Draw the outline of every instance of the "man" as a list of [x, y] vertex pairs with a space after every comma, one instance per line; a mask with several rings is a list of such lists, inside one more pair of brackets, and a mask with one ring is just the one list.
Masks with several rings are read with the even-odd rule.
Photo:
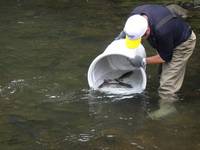
[[160, 80], [160, 86], [158, 90], [161, 97], [167, 97], [176, 93], [181, 88], [183, 81], [185, 73], [186, 65], [188, 60], [192, 54], [195, 47], [196, 37], [190, 26], [179, 17], [173, 13], [167, 8], [161, 5], [142, 5], [137, 7], [132, 11], [130, 16], [126, 22], [125, 26], [123, 31], [118, 38], [121, 37], [126, 36], [126, 44], [128, 48], [134, 48], [137, 46], [141, 39], [147, 39], [151, 46], [157, 50], [157, 54], [153, 56], [148, 57], [144, 59], [137, 57], [137, 60], [133, 60], [137, 66], [141, 66], [145, 64], [162, 64], [162, 70]]

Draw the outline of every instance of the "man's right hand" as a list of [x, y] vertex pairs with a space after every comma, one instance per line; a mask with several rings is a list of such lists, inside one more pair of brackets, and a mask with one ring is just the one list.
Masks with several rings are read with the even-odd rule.
[[133, 58], [129, 59], [130, 63], [135, 67], [141, 67], [146, 68], [146, 59], [142, 57], [137, 55], [138, 56], [136, 56]]

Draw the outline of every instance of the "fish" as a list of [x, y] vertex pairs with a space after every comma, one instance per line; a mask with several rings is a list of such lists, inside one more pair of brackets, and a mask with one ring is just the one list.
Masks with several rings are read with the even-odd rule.
[[131, 76], [134, 72], [132, 71], [128, 71], [130, 72], [127, 72], [120, 76], [118, 79], [121, 80], [125, 78], [127, 78]]
[[35, 139], [38, 139], [39, 135], [38, 134], [35, 130], [31, 125], [32, 124], [29, 124], [27, 120], [22, 117], [15, 115], [10, 115], [8, 118], [8, 123], [11, 124], [16, 127], [20, 130], [27, 134], [31, 137]]
[[128, 84], [129, 83], [125, 83], [124, 84], [123, 79], [127, 78], [134, 73], [132, 72], [134, 71], [130, 71], [125, 73], [124, 74], [117, 78], [113, 79], [104, 79], [103, 83], [97, 88], [100, 88], [111, 85], [118, 85], [128, 88], [133, 88], [132, 85]]

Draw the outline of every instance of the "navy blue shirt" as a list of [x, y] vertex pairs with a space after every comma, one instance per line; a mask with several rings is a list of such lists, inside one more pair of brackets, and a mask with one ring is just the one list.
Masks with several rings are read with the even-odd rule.
[[[148, 40], [151, 46], [156, 49], [159, 54], [161, 58], [167, 62], [170, 62], [172, 58], [174, 48], [181, 44], [181, 43], [186, 41], [191, 34], [191, 29], [189, 25], [181, 18], [177, 16], [175, 18], [172, 14], [169, 10], [169, 9], [164, 6], [160, 5], [143, 5], [136, 7], [131, 13], [131, 15], [138, 14], [145, 15], [148, 17], [148, 21], [151, 31], [150, 35], [147, 40]], [[164, 23], [160, 26], [158, 28], [158, 26], [163, 18], [170, 17], [168, 16], [172, 15], [171, 19]]]

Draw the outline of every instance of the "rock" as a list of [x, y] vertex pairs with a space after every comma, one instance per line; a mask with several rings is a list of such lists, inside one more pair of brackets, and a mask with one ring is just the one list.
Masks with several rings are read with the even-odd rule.
[[187, 10], [180, 6], [176, 4], [172, 4], [165, 6], [172, 11], [170, 12], [172, 12], [185, 19], [186, 18], [188, 17], [188, 10]]

